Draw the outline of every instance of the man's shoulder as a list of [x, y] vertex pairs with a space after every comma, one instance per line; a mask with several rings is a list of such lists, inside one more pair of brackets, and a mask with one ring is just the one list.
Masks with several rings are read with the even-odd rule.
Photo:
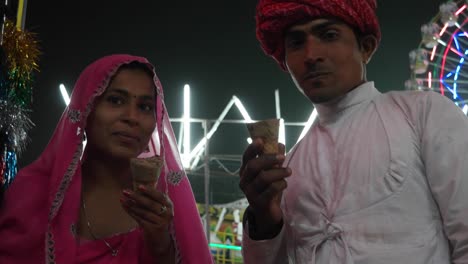
[[387, 112], [394, 110], [402, 113], [406, 116], [407, 120], [411, 120], [413, 122], [417, 122], [422, 119], [424, 120], [436, 118], [440, 118], [441, 115], [447, 116], [448, 115], [458, 115], [464, 113], [448, 97], [434, 91], [393, 91], [382, 94], [376, 100], [376, 104], [381, 106], [379, 108], [385, 108], [384, 111]]
[[402, 100], [411, 102], [412, 104], [419, 103], [423, 103], [426, 105], [430, 106], [434, 104], [439, 105], [448, 105], [453, 106], [454, 104], [448, 97], [440, 93], [431, 90], [427, 91], [391, 91], [384, 94], [396, 100]]
[[443, 104], [452, 103], [447, 98], [439, 93], [432, 91], [390, 91], [385, 93], [381, 94], [380, 99], [385, 102], [391, 102], [405, 109], [413, 109], [422, 107], [424, 108], [433, 104]]
[[382, 97], [387, 97], [396, 100], [425, 100], [430, 99], [430, 98], [435, 96], [436, 97], [441, 95], [433, 91], [417, 91], [411, 90], [413, 91], [403, 90], [393, 90], [383, 93], [382, 92]]

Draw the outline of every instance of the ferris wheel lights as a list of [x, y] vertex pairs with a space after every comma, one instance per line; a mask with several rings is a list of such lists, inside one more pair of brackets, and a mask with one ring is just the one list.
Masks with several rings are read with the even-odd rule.
[[434, 46], [431, 53], [430, 61], [433, 61], [436, 53], [437, 46]]
[[464, 11], [467, 7], [467, 5], [463, 5], [463, 6], [454, 14], [458, 16], [458, 15]]
[[438, 42], [439, 37], [438, 33], [440, 29], [439, 25], [435, 23], [429, 23], [431, 24], [426, 24], [421, 27], [422, 41], [427, 48], [432, 48], [437, 45], [437, 40]]
[[464, 113], [468, 112], [468, 101], [466, 97], [468, 93], [468, 73], [467, 69], [468, 57], [468, 0], [448, 0], [446, 3], [439, 6], [439, 13], [428, 23], [421, 27], [422, 40], [417, 50], [410, 52], [410, 61], [411, 75], [410, 80], [405, 82], [405, 88], [411, 90], [418, 90], [423, 91], [432, 90], [450, 98]]
[[423, 90], [423, 89], [419, 82], [415, 79], [410, 79], [406, 81], [405, 82], [405, 86], [406, 90]]
[[445, 32], [448, 26], [448, 25], [446, 22], [444, 26], [442, 29], [439, 34], [439, 36], [442, 36]]
[[460, 49], [460, 45], [457, 37], [454, 37], [453, 40], [456, 46], [457, 51], [461, 50]]
[[410, 68], [413, 72], [417, 74], [421, 74], [426, 72], [429, 64], [426, 51], [423, 49], [418, 49], [411, 51], [409, 54], [410, 64]]
[[432, 89], [432, 72], [429, 71], [428, 74], [428, 88], [431, 89]]
[[441, 22], [449, 27], [454, 26], [458, 19], [457, 11], [459, 11], [456, 3], [452, 1], [447, 1], [449, 2], [440, 5], [439, 9], [441, 17]]
[[[415, 91], [432, 91], [434, 90], [434, 86], [432, 84], [433, 82], [437, 82], [437, 80], [431, 76], [432, 75], [428, 73], [427, 79], [423, 78], [416, 78], [410, 79], [405, 81], [404, 85], [406, 90]], [[424, 86], [426, 82], [428, 86]]]
[[439, 43], [444, 46], [447, 46], [447, 44], [443, 41], [439, 39], [438, 42]]
[[464, 108], [463, 106], [462, 110], [465, 115], [468, 115], [468, 105], [464, 105]]
[[461, 57], [464, 57], [463, 53], [462, 53], [453, 47], [451, 47], [450, 50], [454, 53]]

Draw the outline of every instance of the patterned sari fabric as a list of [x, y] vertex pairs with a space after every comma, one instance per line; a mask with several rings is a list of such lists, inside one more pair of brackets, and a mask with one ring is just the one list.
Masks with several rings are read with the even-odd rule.
[[[43, 263], [151, 263], [148, 252], [144, 247], [142, 236], [142, 230], [138, 228], [130, 232], [113, 236], [108, 242], [119, 247], [119, 255], [112, 258], [105, 244], [98, 240], [81, 243], [75, 234], [75, 225], [79, 218], [81, 187], [81, 158], [83, 154], [83, 140], [86, 121], [96, 97], [102, 94], [120, 66], [136, 61], [147, 65], [154, 73], [154, 68], [145, 58], [126, 55], [112, 55], [100, 59], [88, 66], [81, 74], [75, 86], [69, 106], [65, 110], [47, 147], [37, 160], [19, 172], [14, 182], [7, 191], [0, 212], [0, 264]], [[181, 163], [172, 127], [165, 107], [162, 86], [155, 73], [154, 80], [156, 90], [156, 128], [149, 143], [149, 151], [141, 156], [160, 155], [165, 161], [157, 186], [158, 190], [166, 193], [173, 203], [174, 215], [171, 231], [176, 245], [177, 263], [198, 263], [202, 264], [213, 263], [211, 257], [190, 184]]]

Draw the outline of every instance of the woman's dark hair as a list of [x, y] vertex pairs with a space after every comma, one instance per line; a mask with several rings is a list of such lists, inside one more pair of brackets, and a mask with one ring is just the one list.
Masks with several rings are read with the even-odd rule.
[[132, 61], [132, 62], [125, 64], [124, 63], [121, 67], [120, 65], [119, 71], [122, 70], [126, 69], [129, 70], [140, 70], [146, 73], [147, 74], [153, 79], [154, 75], [154, 73], [152, 69], [149, 65], [136, 61]]

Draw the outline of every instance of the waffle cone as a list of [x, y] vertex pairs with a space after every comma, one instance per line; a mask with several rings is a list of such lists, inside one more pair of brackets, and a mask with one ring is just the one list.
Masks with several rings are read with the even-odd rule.
[[278, 139], [280, 119], [268, 119], [266, 120], [258, 121], [258, 122], [246, 124], [250, 135], [251, 139], [261, 138], [264, 142], [264, 154], [278, 154]]
[[133, 189], [137, 190], [139, 185], [143, 185], [154, 188], [157, 183], [158, 179], [160, 175], [161, 169], [163, 166], [163, 160], [157, 156], [147, 158], [132, 158], [130, 162], [132, 175], [133, 185]]

